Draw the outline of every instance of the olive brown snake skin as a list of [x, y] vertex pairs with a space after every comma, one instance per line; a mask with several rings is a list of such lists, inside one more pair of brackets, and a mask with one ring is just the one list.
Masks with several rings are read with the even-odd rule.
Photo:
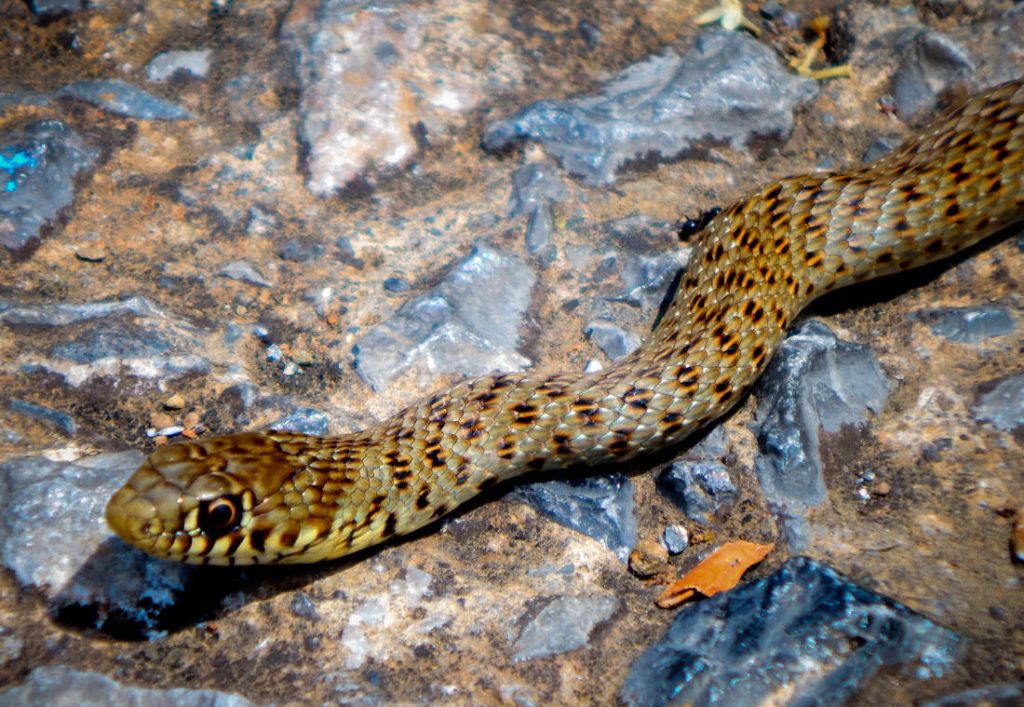
[[760, 189], [717, 214], [703, 230], [672, 303], [642, 348], [604, 370], [588, 374], [505, 373], [469, 380], [438, 393], [361, 432], [327, 438], [275, 431], [234, 434], [158, 448], [109, 502], [105, 516], [112, 529], [125, 540], [157, 557], [203, 564], [303, 563], [336, 558], [430, 524], [489, 486], [526, 472], [618, 461], [675, 443], [729, 409], [760, 375], [795, 317], [814, 298], [845, 285], [912, 268], [954, 253], [1024, 218], [1024, 79], [991, 88], [933, 122], [903, 146], [873, 164], [847, 172], [789, 177]]

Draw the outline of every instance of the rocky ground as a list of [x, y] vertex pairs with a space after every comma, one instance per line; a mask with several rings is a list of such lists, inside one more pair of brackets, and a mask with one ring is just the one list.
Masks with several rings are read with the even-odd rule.
[[[1024, 75], [1024, 6], [1007, 2], [747, 2], [741, 8], [758, 33], [736, 26], [738, 4], [722, 1], [716, 23], [695, 25], [708, 2], [458, 2], [0, 0], [0, 703], [104, 704], [505, 703], [525, 704], [707, 702], [1012, 704], [1024, 699], [1024, 469], [1023, 238], [1005, 233], [947, 263], [828, 296], [806, 312], [758, 387], [729, 416], [691, 444], [617, 467], [498, 488], [436, 527], [354, 558], [303, 569], [193, 569], [152, 560], [112, 537], [101, 520], [104, 503], [151, 448], [180, 439], [271, 426], [327, 435], [360, 429], [459, 377], [499, 370], [585, 370], [608, 364], [640, 343], [690, 249], [676, 237], [678, 223], [783, 175], [855, 165], [890, 150], [940, 107], [968, 91]], [[655, 608], [659, 587], [731, 538], [775, 543], [775, 549], [736, 589], [673, 612]], [[849, 64], [851, 75], [800, 76], [789, 63], [814, 44], [818, 16], [832, 21], [812, 69]]]

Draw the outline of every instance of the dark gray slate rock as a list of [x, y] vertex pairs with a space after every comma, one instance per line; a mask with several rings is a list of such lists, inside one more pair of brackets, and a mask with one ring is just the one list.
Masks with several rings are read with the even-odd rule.
[[563, 525], [602, 542], [625, 562], [637, 539], [636, 519], [633, 513], [634, 503], [634, 492], [632, 483], [622, 474], [612, 474], [604, 477], [592, 477], [567, 481], [558, 480], [521, 485], [512, 490], [511, 497], [520, 499], [544, 515]]
[[1024, 703], [1024, 682], [997, 684], [969, 690], [926, 703], [923, 707], [1018, 707]]
[[911, 120], [935, 109], [940, 94], [953, 86], [970, 78], [975, 70], [974, 62], [965, 48], [949, 36], [936, 32], [929, 31], [921, 35], [906, 54], [892, 81], [892, 93], [900, 116], [906, 120]]
[[979, 422], [989, 423], [998, 429], [1006, 431], [1014, 431], [1024, 426], [1024, 373], [1003, 379], [995, 384], [991, 389], [980, 395], [972, 410], [974, 418]]
[[859, 425], [866, 421], [866, 411], [879, 412], [888, 394], [890, 383], [868, 347], [839, 340], [828, 327], [818, 321], [810, 321], [797, 328], [786, 338], [754, 390], [758, 401], [756, 411], [759, 453], [754, 462], [769, 506], [779, 515], [790, 547], [798, 552], [806, 543], [803, 518], [807, 509], [822, 504], [826, 497], [819, 447], [819, 431], [835, 433], [844, 425]]
[[591, 185], [611, 184], [620, 170], [634, 160], [671, 160], [710, 142], [742, 146], [755, 137], [785, 137], [792, 130], [794, 107], [813, 98], [818, 90], [813, 81], [793, 76], [768, 47], [742, 34], [710, 29], [700, 34], [692, 48], [682, 57], [670, 50], [629, 67], [607, 85], [599, 95], [564, 101], [540, 101], [507, 119], [488, 125], [481, 140], [485, 151], [503, 152], [524, 139], [536, 140], [571, 173]]
[[19, 684], [0, 691], [0, 707], [19, 707], [23, 705], [75, 705], [79, 707], [107, 707], [111, 705], [124, 705], [134, 707], [175, 707], [186, 704], [196, 707], [249, 707], [254, 704], [236, 694], [207, 690], [176, 688], [160, 690], [126, 686], [102, 674], [75, 670], [65, 666], [37, 667]]
[[74, 179], [77, 174], [91, 167], [99, 156], [99, 152], [88, 144], [75, 132], [58, 121], [35, 122], [21, 130], [0, 136], [0, 245], [14, 258], [28, 257], [41, 241], [44, 227], [51, 226], [60, 212], [72, 204], [74, 197]]
[[524, 626], [513, 646], [513, 660], [522, 661], [553, 656], [586, 646], [591, 632], [599, 624], [610, 619], [620, 605], [620, 600], [613, 596], [599, 596], [577, 597], [568, 596], [555, 598]]
[[462, 375], [480, 375], [492, 372], [522, 370], [530, 361], [516, 350], [519, 340], [519, 328], [528, 306], [536, 275], [519, 257], [482, 245], [473, 248], [470, 254], [456, 264], [442, 282], [425, 294], [405, 302], [391, 318], [370, 330], [353, 349], [356, 371], [363, 380], [377, 391], [384, 388], [390, 381], [414, 365], [433, 376], [455, 373]]
[[517, 169], [512, 178], [513, 188], [509, 206], [509, 217], [514, 218], [525, 215], [528, 219], [526, 238], [527, 253], [538, 257], [543, 264], [549, 264], [555, 257], [554, 247], [551, 243], [551, 235], [553, 228], [551, 204], [568, 199], [568, 191], [553, 167], [546, 163], [529, 163]]
[[902, 666], [904, 672], [920, 679], [939, 676], [952, 667], [960, 649], [959, 637], [899, 603], [854, 584], [825, 565], [800, 557], [790, 560], [771, 577], [735, 588], [683, 608], [661, 641], [645, 651], [633, 665], [619, 695], [626, 705], [658, 705], [662, 704], [719, 705], [777, 704], [796, 705], [842, 704], [882, 666]]
[[65, 412], [23, 400], [12, 398], [7, 403], [8, 409], [15, 413], [38, 420], [54, 427], [68, 436], [74, 436], [76, 432], [76, 426], [73, 416]]
[[656, 477], [656, 485], [660, 492], [668, 498], [693, 521], [705, 525], [709, 525], [714, 515], [735, 501], [738, 495], [737, 490], [730, 477], [726, 467], [718, 461], [699, 461], [679, 460], [672, 463]]
[[911, 314], [914, 318], [929, 325], [933, 334], [958, 342], [967, 343], [977, 343], [991, 337], [1007, 334], [1016, 328], [1016, 322], [1006, 307], [992, 305], [984, 306], [919, 310]]
[[86, 5], [86, 0], [30, 0], [29, 5], [35, 21], [43, 24], [51, 22], [64, 16], [85, 9]]
[[158, 630], [167, 615], [176, 613], [190, 573], [186, 566], [159, 561], [131, 548], [111, 535], [103, 516], [107, 499], [138, 467], [144, 455], [135, 451], [103, 454], [70, 462], [52, 461], [42, 457], [18, 458], [0, 465], [0, 503], [10, 511], [0, 515], [0, 561], [23, 585], [38, 588], [48, 599], [57, 615], [92, 627], [136, 635]]
[[73, 83], [63, 88], [60, 93], [85, 101], [114, 114], [146, 120], [163, 120], [174, 121], [188, 119], [192, 117], [188, 111], [170, 102], [156, 97], [145, 91], [120, 80], [90, 80]]

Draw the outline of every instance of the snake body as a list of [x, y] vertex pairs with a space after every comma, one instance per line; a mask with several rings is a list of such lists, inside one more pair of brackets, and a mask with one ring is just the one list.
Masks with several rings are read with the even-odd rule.
[[619, 461], [678, 442], [731, 407], [762, 372], [795, 316], [816, 297], [845, 285], [909, 269], [946, 256], [1024, 218], [1024, 79], [982, 92], [933, 122], [900, 148], [868, 166], [845, 172], [788, 177], [758, 190], [714, 216], [703, 229], [673, 301], [643, 347], [611, 366], [591, 374], [500, 373], [458, 383], [363, 431], [330, 438], [277, 431], [232, 434], [158, 448], [108, 503], [108, 524], [121, 538], [158, 557], [204, 564], [297, 563], [336, 558], [417, 529], [440, 518], [486, 488], [526, 472]]

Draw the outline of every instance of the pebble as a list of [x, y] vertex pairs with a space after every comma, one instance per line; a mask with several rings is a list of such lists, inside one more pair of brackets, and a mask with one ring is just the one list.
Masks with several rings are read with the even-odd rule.
[[179, 394], [173, 394], [164, 400], [163, 405], [165, 408], [173, 410], [179, 410], [185, 408], [186, 402], [183, 396]]
[[788, 561], [771, 576], [709, 597], [680, 611], [663, 638], [648, 649], [634, 662], [618, 696], [629, 706], [664, 704], [791, 704], [794, 685], [799, 684], [799, 704], [840, 704], [852, 696], [881, 666], [900, 666], [920, 679], [939, 677], [954, 669], [961, 647], [957, 636], [897, 602], [855, 584], [827, 566], [799, 556]]
[[688, 531], [685, 526], [679, 525], [667, 525], [662, 534], [662, 541], [670, 555], [678, 555], [687, 549], [690, 540]]
[[169, 79], [176, 75], [186, 75], [197, 78], [205, 78], [209, 70], [212, 50], [205, 49], [203, 50], [175, 50], [163, 52], [152, 58], [146, 67], [146, 74], [149, 81], [161, 82]]

